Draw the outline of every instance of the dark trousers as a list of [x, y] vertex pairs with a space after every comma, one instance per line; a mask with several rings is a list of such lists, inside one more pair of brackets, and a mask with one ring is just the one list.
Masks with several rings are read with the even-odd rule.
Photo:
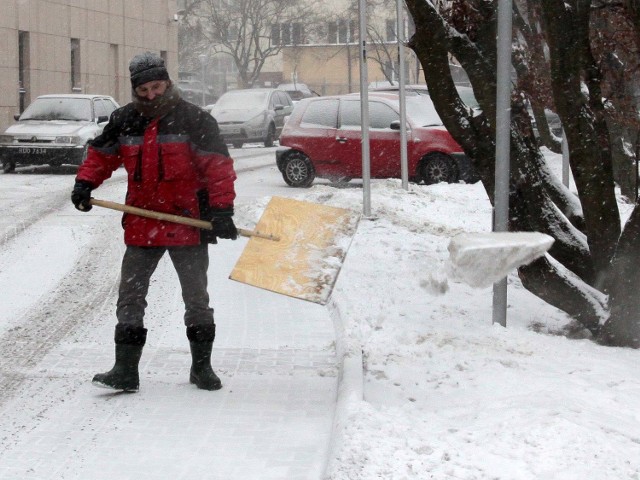
[[186, 326], [199, 325], [210, 325], [214, 324], [213, 309], [209, 307], [209, 297], [207, 289], [207, 273], [209, 261], [208, 252], [208, 244], [202, 245], [174, 247], [145, 247], [127, 246], [122, 262], [120, 285], [116, 312], [118, 323], [135, 327], [144, 327], [143, 322], [150, 279], [164, 253], [168, 252], [173, 265], [178, 275], [185, 307], [184, 322]]

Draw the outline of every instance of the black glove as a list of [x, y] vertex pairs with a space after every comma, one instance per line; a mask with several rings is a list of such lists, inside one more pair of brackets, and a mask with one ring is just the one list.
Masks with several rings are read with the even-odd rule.
[[201, 230], [201, 243], [217, 243], [217, 238], [236, 240], [238, 236], [238, 232], [232, 218], [233, 213], [233, 209], [221, 210], [208, 208], [202, 215], [202, 218], [212, 222], [212, 230]]
[[71, 196], [71, 199], [76, 209], [81, 210], [79, 211], [87, 212], [91, 210], [92, 206], [89, 202], [91, 198], [91, 193], [93, 188], [91, 184], [86, 181], [80, 180], [75, 183]]

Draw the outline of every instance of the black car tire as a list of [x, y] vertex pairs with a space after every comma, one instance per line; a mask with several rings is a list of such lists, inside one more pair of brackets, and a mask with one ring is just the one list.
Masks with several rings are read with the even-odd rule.
[[307, 156], [300, 152], [293, 152], [285, 158], [282, 171], [283, 178], [285, 182], [288, 185], [292, 187], [307, 188], [311, 186], [315, 178], [315, 170], [311, 162]]
[[275, 135], [275, 126], [271, 123], [268, 128], [267, 136], [265, 137], [264, 142], [264, 146], [267, 147], [271, 147], [274, 145]]
[[440, 153], [433, 153], [424, 158], [420, 167], [420, 175], [425, 184], [429, 185], [442, 182], [453, 183], [457, 181], [457, 170], [454, 161], [447, 155]]
[[2, 165], [3, 171], [5, 173], [11, 173], [15, 171], [16, 164], [14, 163], [16, 162], [8, 161], [4, 161]]
[[233, 147], [237, 149], [242, 148], [243, 144], [243, 142], [239, 141], [234, 141], [236, 142], [232, 142]]

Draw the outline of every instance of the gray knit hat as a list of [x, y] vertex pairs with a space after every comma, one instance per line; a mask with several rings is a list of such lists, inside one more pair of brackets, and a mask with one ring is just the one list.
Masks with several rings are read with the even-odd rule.
[[134, 89], [138, 86], [151, 81], [158, 80], [169, 80], [170, 78], [163, 59], [156, 54], [147, 51], [147, 52], [136, 55], [131, 61], [129, 66], [132, 88]]

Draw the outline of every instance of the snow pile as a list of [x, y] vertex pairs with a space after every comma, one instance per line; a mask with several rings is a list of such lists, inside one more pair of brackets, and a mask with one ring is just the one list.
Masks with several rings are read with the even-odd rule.
[[451, 277], [464, 282], [473, 287], [480, 288], [487, 287], [502, 279], [518, 267], [528, 264], [545, 253], [552, 245], [554, 241], [553, 237], [537, 232], [491, 232], [489, 233], [470, 233], [458, 235], [451, 240], [448, 249], [450, 253], [450, 260], [448, 267]]
[[[338, 442], [327, 472], [330, 480], [411, 479], [595, 480], [640, 479], [640, 416], [636, 413], [640, 384], [637, 372], [640, 352], [598, 346], [568, 316], [524, 290], [514, 269], [532, 250], [515, 247], [516, 256], [498, 264], [495, 271], [509, 270], [507, 328], [492, 324], [492, 287], [476, 288], [451, 277], [449, 244], [460, 234], [490, 232], [491, 206], [481, 185], [414, 186], [404, 192], [399, 181], [384, 180], [372, 184], [372, 217], [361, 221], [333, 292], [331, 312], [344, 329], [346, 358], [357, 358], [361, 351], [364, 366], [363, 399], [346, 401], [347, 411], [339, 423]], [[362, 190], [350, 188], [342, 189], [317, 185], [304, 194], [304, 199], [355, 209], [361, 208]], [[548, 239], [537, 237], [533, 253], [540, 255], [550, 246]], [[480, 267], [486, 275], [496, 257], [487, 254]]]

